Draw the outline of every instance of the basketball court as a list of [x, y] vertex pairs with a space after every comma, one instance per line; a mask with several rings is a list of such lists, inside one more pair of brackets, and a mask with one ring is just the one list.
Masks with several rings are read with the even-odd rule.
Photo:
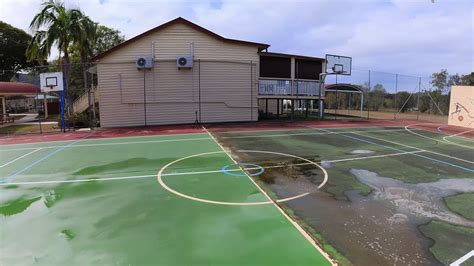
[[[474, 130], [450, 125], [398, 120], [360, 121], [355, 122], [319, 120], [315, 121], [283, 122], [279, 121], [205, 125], [112, 129], [5, 138], [0, 140], [0, 212], [2, 219], [0, 248], [3, 254], [0, 258], [1, 264], [101, 264], [113, 261], [117, 264], [208, 265], [383, 265], [387, 264], [420, 265], [447, 264], [469, 260], [474, 241], [473, 221], [469, 217], [470, 195], [474, 195], [473, 163]], [[325, 73], [320, 74], [319, 97], [323, 95], [324, 81], [327, 75], [351, 75], [352, 58], [327, 54]], [[42, 75], [42, 92], [57, 91], [63, 96], [61, 72]], [[319, 119], [324, 116], [324, 105], [319, 100]], [[462, 110], [456, 107], [453, 117], [460, 115]]]
[[[363, 169], [410, 183], [432, 182], [446, 178], [471, 179], [474, 171], [472, 158], [473, 132], [460, 132], [458, 128], [428, 124], [411, 125], [362, 123], [348, 124], [312, 123], [298, 123], [289, 128], [257, 124], [237, 129], [231, 125], [215, 125], [207, 128], [156, 135], [148, 130], [108, 135], [102, 132], [78, 132], [61, 141], [52, 141], [56, 136], [19, 139], [17, 144], [1, 145], [0, 210], [3, 216], [1, 229], [2, 262], [6, 264], [96, 264], [112, 260], [121, 264], [138, 264], [293, 265], [331, 265], [335, 259], [344, 265], [345, 258], [333, 248], [339, 244], [324, 227], [311, 226], [299, 219], [292, 205], [314, 198], [323, 193], [342, 198], [345, 191], [352, 189], [368, 194], [375, 188], [357, 182], [350, 174], [351, 169]], [[470, 239], [454, 239], [451, 244], [452, 261], [466, 254]], [[294, 182], [280, 181], [282, 172], [287, 173]], [[300, 180], [311, 179], [310, 186]]]

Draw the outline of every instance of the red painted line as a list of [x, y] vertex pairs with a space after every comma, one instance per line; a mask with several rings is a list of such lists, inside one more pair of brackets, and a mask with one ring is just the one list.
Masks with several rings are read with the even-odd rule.
[[[309, 121], [283, 121], [274, 120], [270, 121], [241, 122], [206, 124], [206, 128], [217, 133], [222, 132], [244, 130], [254, 130], [256, 131], [290, 129], [317, 128], [344, 128], [397, 126], [403, 127], [410, 124], [422, 124], [416, 127], [424, 129], [436, 131], [441, 124], [430, 123], [417, 120], [365, 120], [361, 121], [339, 120]], [[99, 128], [93, 131], [96, 133], [90, 139], [141, 136], [167, 135], [178, 134], [203, 133], [202, 129], [193, 125], [188, 124], [186, 125], [170, 125], [160, 126], [138, 127], [114, 128]], [[0, 137], [0, 145], [15, 144], [21, 144], [43, 142], [76, 140], [82, 138], [91, 132], [89, 131], [76, 131], [64, 133], [59, 132], [53, 133], [22, 135]], [[466, 130], [465, 128], [450, 126], [442, 129], [447, 134], [455, 134]], [[462, 136], [474, 138], [474, 131]]]
[[[199, 133], [203, 133], [202, 129], [192, 125], [174, 125], [172, 126], [135, 127], [119, 128], [99, 128], [93, 131], [96, 134], [86, 139], [93, 139], [125, 137], [164, 135], [182, 134]], [[52, 133], [38, 134], [11, 136], [0, 138], [0, 145], [19, 144], [36, 143], [56, 141], [62, 141], [77, 140], [83, 138], [92, 132], [90, 131], [76, 131], [74, 132], [63, 133], [59, 132]]]

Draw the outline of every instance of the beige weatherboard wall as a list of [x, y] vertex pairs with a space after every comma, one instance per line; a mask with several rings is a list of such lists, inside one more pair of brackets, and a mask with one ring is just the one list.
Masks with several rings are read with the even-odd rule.
[[469, 128], [474, 128], [474, 86], [453, 86], [451, 89], [451, 93], [449, 113], [448, 124], [451, 125]]
[[[100, 106], [100, 121], [102, 127], [113, 127], [193, 123], [197, 118], [202, 122], [254, 121], [258, 119], [257, 93], [259, 49], [262, 50], [261, 44], [225, 39], [217, 35], [217, 37], [196, 25], [180, 18], [153, 32], [141, 34], [142, 36], [121, 46], [112, 49], [96, 58]], [[154, 67], [150, 70], [137, 70], [135, 63], [137, 57], [148, 56], [154, 54]], [[186, 55], [194, 55], [194, 63], [192, 69], [178, 69], [176, 65], [176, 57]]]

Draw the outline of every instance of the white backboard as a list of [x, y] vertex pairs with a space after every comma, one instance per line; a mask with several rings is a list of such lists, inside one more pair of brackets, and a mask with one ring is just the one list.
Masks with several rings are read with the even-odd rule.
[[63, 73], [61, 72], [50, 72], [48, 73], [41, 73], [40, 76], [40, 80], [41, 92], [46, 92], [44, 93], [55, 91], [61, 91], [64, 89], [63, 84]]
[[327, 54], [326, 57], [326, 73], [329, 74], [350, 75], [351, 75], [352, 59], [351, 57], [336, 55]]

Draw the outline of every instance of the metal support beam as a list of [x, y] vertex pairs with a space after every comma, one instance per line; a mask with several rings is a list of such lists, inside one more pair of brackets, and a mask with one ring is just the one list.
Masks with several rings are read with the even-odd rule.
[[47, 99], [47, 95], [45, 92], [43, 95], [44, 99], [43, 97], [44, 113], [44, 117], [45, 119], [48, 118], [48, 112]]

